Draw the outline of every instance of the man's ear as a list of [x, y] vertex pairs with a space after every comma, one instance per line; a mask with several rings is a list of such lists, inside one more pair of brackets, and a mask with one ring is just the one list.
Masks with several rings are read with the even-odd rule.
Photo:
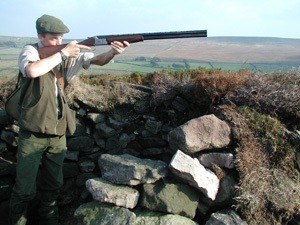
[[39, 41], [40, 39], [41, 41], [45, 38], [45, 34], [38, 34]]

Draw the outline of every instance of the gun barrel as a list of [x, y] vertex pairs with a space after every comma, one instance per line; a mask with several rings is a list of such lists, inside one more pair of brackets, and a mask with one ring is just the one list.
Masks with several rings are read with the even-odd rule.
[[124, 34], [118, 35], [120, 34], [114, 35], [104, 35], [96, 36], [98, 40], [112, 39], [116, 39], [120, 40], [125, 37], [142, 37], [143, 40], [147, 40], [166, 39], [185, 38], [202, 37], [207, 37], [207, 30], [191, 30], [189, 31], [179, 31], [163, 32], [143, 33]]
[[144, 36], [144, 40], [148, 40], [163, 39], [167, 39], [182, 38], [186, 38], [203, 37], [207, 37], [207, 31], [205, 30], [193, 30], [191, 31], [180, 31], [164, 32], [160, 32], [150, 33], [140, 34]]

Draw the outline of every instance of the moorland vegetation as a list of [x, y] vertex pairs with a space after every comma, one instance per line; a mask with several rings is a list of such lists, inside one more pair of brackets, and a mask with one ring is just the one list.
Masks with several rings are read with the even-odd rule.
[[[109, 111], [123, 104], [132, 103], [143, 96], [139, 90], [146, 89], [152, 89], [151, 103], [156, 104], [167, 94], [175, 90], [189, 95], [193, 102], [197, 103], [197, 106], [203, 115], [215, 112], [222, 108], [223, 115], [234, 131], [234, 142], [236, 158], [236, 166], [239, 178], [239, 182], [236, 188], [235, 207], [250, 225], [267, 224], [284, 224], [300, 215], [300, 176], [299, 159], [295, 157], [300, 150], [300, 146], [294, 144], [287, 135], [300, 129], [300, 70], [292, 70], [285, 72], [264, 73], [241, 70], [235, 72], [216, 69], [197, 68], [174, 71], [168, 70], [146, 74], [134, 73], [127, 75], [113, 75], [109, 74], [81, 76], [73, 80], [67, 91], [69, 103], [75, 108], [83, 103], [97, 111]], [[17, 78], [1, 80], [0, 106], [3, 107], [8, 95], [13, 89]], [[181, 121], [177, 120], [179, 126]]]

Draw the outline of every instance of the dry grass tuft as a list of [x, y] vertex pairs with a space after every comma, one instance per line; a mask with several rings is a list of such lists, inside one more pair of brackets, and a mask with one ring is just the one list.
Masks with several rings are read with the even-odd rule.
[[222, 98], [227, 94], [235, 89], [239, 86], [244, 85], [245, 81], [245, 79], [249, 76], [250, 72], [245, 70], [242, 70], [237, 72], [219, 71], [214, 71], [216, 72], [210, 74], [206, 73], [200, 73], [195, 76], [194, 81], [197, 89], [203, 89], [210, 95], [213, 100], [214, 103], [218, 103], [220, 100]]
[[94, 110], [99, 111], [107, 111], [112, 109], [121, 104], [129, 103], [133, 103], [136, 99], [142, 97], [142, 92], [132, 87], [128, 84], [123, 82], [112, 82], [108, 81], [99, 85], [92, 85], [88, 83], [83, 82], [80, 78], [74, 78], [71, 83], [66, 90], [66, 94], [69, 104], [75, 106], [78, 104], [82, 104]]
[[14, 89], [15, 90], [18, 78], [18, 75], [17, 75], [10, 78], [0, 79], [0, 108], [3, 108], [7, 99]]
[[244, 85], [245, 80], [250, 74], [250, 72], [246, 70], [241, 70], [237, 72], [232, 72], [217, 70], [209, 70], [201, 68], [194, 70], [184, 70], [184, 72], [176, 72], [170, 73], [167, 71], [160, 72], [153, 74], [151, 78], [152, 82], [153, 89], [152, 102], [156, 105], [160, 105], [162, 102], [170, 100], [176, 96], [176, 94], [181, 93], [187, 90], [189, 91], [192, 98], [196, 102], [201, 106], [209, 107], [212, 105], [217, 105], [223, 97], [234, 90], [239, 86]]
[[281, 118], [290, 129], [300, 129], [300, 94], [299, 90], [300, 80], [300, 71], [291, 71], [283, 73], [263, 74], [258, 73], [250, 75], [245, 83], [245, 85], [237, 87], [233, 93], [230, 93], [226, 96], [237, 105], [246, 105], [252, 107], [261, 112], [275, 116]]
[[174, 98], [178, 93], [182, 85], [179, 81], [179, 80], [172, 76], [166, 73], [157, 73], [153, 75], [152, 80], [153, 83], [152, 88], [152, 101], [151, 101], [153, 105], [158, 106], [162, 104], [165, 104], [169, 101], [173, 100]]
[[[273, 131], [262, 133], [257, 130], [257, 125], [266, 118], [262, 114], [262, 120], [258, 118], [258, 115], [254, 116], [249, 112], [241, 114], [234, 106], [220, 106], [223, 115], [232, 126], [235, 140], [238, 144], [236, 150], [236, 166], [239, 173], [240, 179], [237, 189], [236, 202], [236, 207], [246, 219], [249, 225], [272, 224], [281, 224], [286, 222], [294, 215], [300, 212], [299, 204], [300, 200], [300, 173], [294, 168], [293, 152], [287, 143], [283, 141], [278, 141], [274, 139], [284, 138], [277, 135], [281, 132], [281, 127], [279, 122]], [[252, 115], [258, 122], [254, 121], [251, 117]], [[265, 126], [259, 129], [264, 130]], [[290, 150], [285, 150], [286, 146]], [[277, 163], [273, 162], [277, 159]], [[256, 112], [252, 112], [254, 115]]]
[[271, 166], [274, 168], [280, 168], [288, 173], [293, 173], [295, 166], [292, 162], [294, 162], [296, 148], [292, 147], [285, 135], [285, 126], [277, 119], [266, 114], [262, 114], [253, 109], [246, 107], [241, 107], [239, 110], [244, 117], [247, 118], [247, 121], [251, 129], [255, 132], [255, 136], [260, 142], [264, 147], [268, 153], [270, 160]]

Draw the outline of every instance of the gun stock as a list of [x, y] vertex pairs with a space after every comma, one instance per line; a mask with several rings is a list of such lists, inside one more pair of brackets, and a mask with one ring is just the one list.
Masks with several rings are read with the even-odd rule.
[[[62, 50], [67, 44], [63, 44], [61, 45], [51, 46], [41, 47], [43, 48], [38, 48], [39, 55], [41, 59], [46, 58]], [[88, 38], [78, 43], [80, 44], [88, 46], [95, 46], [95, 39], [93, 38]]]
[[[87, 46], [110, 45], [114, 41], [119, 41], [121, 42], [126, 41], [130, 43], [134, 43], [139, 42], [146, 40], [170, 39], [184, 38], [207, 37], [207, 30], [193, 30], [191, 31], [182, 31], [162, 32], [146, 33], [114, 35], [104, 35], [91, 37], [84, 40], [78, 43]], [[43, 47], [38, 49], [39, 54], [41, 59], [48, 57], [63, 49], [67, 45], [62, 43], [62, 45]]]

